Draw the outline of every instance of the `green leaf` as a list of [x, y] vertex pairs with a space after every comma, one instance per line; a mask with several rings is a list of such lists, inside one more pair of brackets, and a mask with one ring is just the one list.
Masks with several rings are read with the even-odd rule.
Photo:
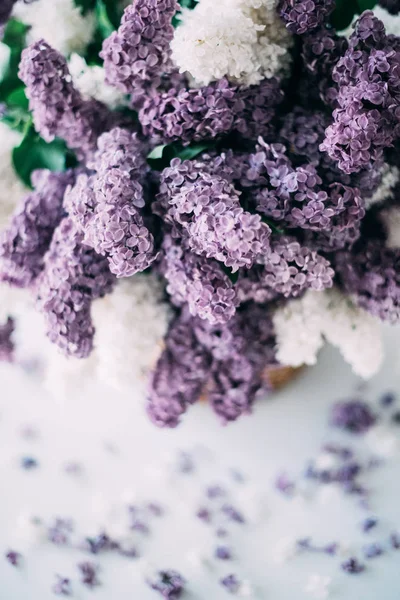
[[161, 159], [163, 156], [164, 149], [168, 147], [167, 146], [165, 143], [164, 145], [160, 145], [155, 147], [148, 155], [147, 158], [150, 159]]
[[6, 69], [0, 84], [0, 102], [6, 102], [6, 100], [12, 91], [21, 86], [21, 82], [18, 77], [18, 72], [22, 49], [25, 47], [26, 38], [26, 34], [28, 27], [22, 23], [14, 19], [8, 21], [2, 41], [10, 48], [10, 56], [8, 66]]
[[39, 169], [49, 169], [53, 171], [65, 171], [67, 150], [64, 142], [57, 139], [50, 143], [45, 142], [35, 131], [32, 124], [30, 125], [20, 145], [13, 150], [13, 165], [18, 175], [27, 186], [31, 186], [31, 175], [34, 170]]
[[91, 11], [95, 9], [96, 4], [96, 0], [75, 0], [75, 5], [79, 8], [80, 8], [82, 12], [84, 15]]
[[377, 4], [377, 0], [357, 0], [358, 9], [360, 14], [364, 11], [373, 9], [376, 5]]
[[201, 153], [213, 147], [208, 143], [204, 143], [202, 144], [197, 144], [190, 146], [184, 147], [176, 152], [176, 156], [184, 160], [190, 160], [194, 158]]
[[96, 9], [96, 13], [98, 28], [101, 34], [103, 39], [109, 37], [115, 30], [115, 25], [111, 22], [105, 1], [103, 0], [97, 0]]
[[29, 108], [29, 102], [26, 96], [25, 92], [25, 88], [22, 86], [15, 89], [7, 96], [6, 101], [7, 106], [13, 108], [18, 108], [24, 112], [28, 112]]
[[359, 13], [359, 8], [356, 0], [337, 0], [335, 9], [331, 16], [331, 22], [334, 27], [339, 31], [344, 29], [348, 27], [351, 23], [355, 15]]

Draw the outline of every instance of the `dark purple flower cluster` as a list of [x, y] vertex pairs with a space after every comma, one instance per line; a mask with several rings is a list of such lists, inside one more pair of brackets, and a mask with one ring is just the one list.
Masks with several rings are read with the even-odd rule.
[[263, 373], [266, 366], [274, 364], [275, 356], [273, 345], [274, 337], [272, 324], [267, 305], [249, 303], [243, 305], [227, 323], [212, 324], [207, 320], [191, 317], [188, 311], [184, 308], [171, 327], [166, 339], [166, 347], [158, 362], [152, 377], [149, 399], [148, 410], [153, 422], [159, 426], [176, 426], [179, 422], [179, 418], [190, 405], [200, 399], [202, 392], [206, 394], [214, 410], [224, 423], [232, 421], [244, 414], [249, 413], [258, 391], [267, 385], [263, 378]]
[[374, 16], [372, 12], [366, 11], [356, 23], [354, 32], [349, 40], [349, 48], [335, 66], [332, 76], [339, 89], [337, 99], [338, 106], [333, 113], [334, 122], [326, 131], [326, 136], [321, 148], [337, 161], [340, 169], [347, 173], [357, 172], [382, 158], [385, 148], [389, 147], [400, 134], [399, 116], [400, 112], [400, 99], [399, 95], [400, 81], [399, 67], [400, 53], [391, 43], [382, 22]]
[[337, 427], [356, 434], [365, 433], [376, 421], [376, 417], [372, 412], [368, 404], [359, 400], [352, 400], [350, 401], [338, 402], [333, 407], [331, 415], [331, 424]]
[[279, 0], [277, 7], [278, 12], [285, 23], [289, 31], [295, 34], [304, 34], [318, 27], [324, 22], [335, 7], [335, 0]]
[[178, 572], [170, 569], [170, 570], [159, 571], [156, 576], [148, 581], [149, 586], [160, 594], [165, 600], [178, 600], [184, 591], [186, 581]]
[[283, 96], [277, 79], [264, 80], [261, 84], [240, 90], [224, 78], [207, 86], [192, 89], [176, 88], [150, 95], [139, 112], [139, 118], [144, 134], [164, 142], [180, 141], [186, 144], [203, 140], [211, 140], [236, 130], [245, 139], [256, 139], [260, 135], [268, 138], [273, 131], [272, 120], [275, 114], [275, 108], [282, 100]]
[[44, 269], [36, 280], [35, 289], [38, 308], [44, 315], [49, 339], [54, 343], [67, 355], [84, 358], [90, 354], [93, 344], [94, 329], [90, 313], [92, 300], [103, 296], [111, 291], [114, 279], [108, 268], [108, 263], [106, 259], [98, 255], [89, 247], [83, 243], [83, 237], [70, 217], [63, 219], [61, 223], [55, 232], [49, 249], [44, 259]]
[[127, 94], [132, 94], [138, 101], [149, 88], [157, 87], [164, 72], [171, 70], [170, 57], [170, 44], [174, 32], [171, 21], [178, 8], [177, 0], [136, 0], [126, 8], [119, 29], [113, 33], [105, 41], [100, 55], [103, 59], [108, 83], [115, 86]]
[[7, 320], [4, 324], [0, 324], [0, 361], [8, 362], [12, 362], [14, 358], [14, 353], [15, 349], [14, 344], [12, 338], [15, 328], [15, 324], [14, 320], [9, 316]]
[[57, 173], [41, 170], [34, 173], [32, 179], [35, 190], [29, 194], [16, 209], [7, 228], [3, 230], [0, 236], [0, 279], [18, 287], [29, 287], [43, 269], [43, 258], [49, 247], [54, 231], [64, 215], [63, 202], [64, 194], [67, 187], [75, 182], [75, 174], [72, 170], [64, 173]]
[[400, 248], [386, 248], [384, 240], [378, 239], [363, 240], [357, 243], [352, 251], [338, 253], [335, 258], [336, 272], [340, 278], [340, 282], [346, 292], [356, 299], [360, 306], [381, 319], [396, 322], [400, 317]]
[[94, 175], [80, 175], [76, 185], [67, 193], [65, 202], [70, 214], [83, 233], [83, 241], [100, 255], [107, 257], [111, 272], [118, 277], [128, 277], [149, 267], [156, 257], [153, 236], [146, 224], [141, 210], [145, 205], [145, 192], [143, 185], [147, 170], [143, 154], [143, 147], [138, 140], [136, 135], [119, 128], [115, 128], [100, 137], [93, 165], [98, 172]]
[[348, 42], [345, 36], [337, 35], [335, 31], [332, 27], [324, 25], [311, 33], [303, 36], [302, 41], [302, 54], [303, 64], [305, 71], [305, 77], [304, 88], [306, 97], [306, 101], [315, 94], [315, 87], [318, 91], [318, 95], [323, 102], [328, 105], [335, 105], [337, 94], [337, 88], [332, 76], [333, 69], [348, 48]]
[[93, 100], [84, 100], [81, 95], [72, 84], [66, 60], [60, 53], [47, 44], [43, 39], [23, 50], [19, 76], [26, 86], [26, 93], [30, 102], [30, 108], [33, 113], [36, 129], [46, 141], [51, 141], [56, 137], [63, 138], [69, 147], [76, 152], [79, 157], [85, 159], [91, 155], [96, 147], [97, 138], [105, 130], [110, 128], [115, 121], [115, 116], [100, 102]]
[[2, 0], [1, 4], [0, 5], [0, 35], [1, 33], [1, 26], [5, 24], [8, 20], [11, 14], [13, 7], [17, 0]]

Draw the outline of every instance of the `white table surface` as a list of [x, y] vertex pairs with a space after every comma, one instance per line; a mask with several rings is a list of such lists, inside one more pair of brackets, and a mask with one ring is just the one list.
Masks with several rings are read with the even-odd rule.
[[[304, 553], [277, 565], [278, 548], [282, 540], [310, 536], [317, 542], [346, 541], [350, 552], [359, 555], [361, 546], [368, 541], [384, 539], [391, 530], [400, 529], [400, 452], [392, 452], [385, 465], [371, 475], [371, 512], [379, 517], [379, 527], [367, 540], [358, 525], [370, 512], [363, 512], [354, 500], [339, 493], [318, 493], [309, 498], [302, 495], [288, 501], [275, 491], [273, 481], [281, 470], [297, 476], [326, 440], [349, 441], [362, 452], [368, 452], [366, 439], [356, 439], [328, 427], [329, 408], [334, 400], [353, 396], [360, 383], [334, 350], [325, 349], [317, 367], [307, 370], [283, 391], [258, 404], [253, 415], [223, 429], [205, 404], [194, 407], [175, 431], [159, 430], [151, 426], [143, 412], [143, 399], [133, 392], [128, 398], [94, 384], [89, 393], [60, 402], [46, 394], [35, 379], [8, 365], [0, 366], [0, 600], [49, 600], [55, 597], [51, 591], [55, 572], [72, 578], [74, 598], [104, 600], [155, 600], [158, 596], [144, 584], [144, 573], [150, 564], [158, 568], [176, 568], [188, 579], [187, 598], [194, 600], [223, 600], [231, 597], [217, 581], [231, 571], [252, 582], [255, 598], [270, 600], [304, 600], [314, 597], [304, 590], [310, 575], [315, 573], [332, 577], [331, 597], [340, 600], [398, 600], [400, 596], [400, 550], [368, 562], [367, 572], [354, 577], [340, 571], [341, 557]], [[86, 556], [77, 550], [56, 547], [46, 541], [31, 539], [21, 523], [34, 514], [47, 522], [58, 516], [73, 518], [81, 534], [97, 533], [100, 527], [117, 521], [120, 507], [130, 501], [156, 500], [166, 507], [166, 516], [158, 520], [148, 538], [137, 536], [141, 560], [132, 560], [113, 555], [100, 557], [102, 586], [92, 592], [79, 584], [76, 564]], [[244, 473], [246, 484], [230, 483], [233, 502], [244, 510], [249, 522], [233, 529], [234, 562], [209, 560], [217, 543], [211, 529], [194, 517], [205, 484], [228, 480], [231, 467]], [[400, 331], [394, 329], [386, 332], [387, 359], [381, 373], [371, 381], [363, 395], [375, 402], [381, 393], [390, 389], [400, 393]], [[176, 474], [170, 465], [179, 450], [192, 451], [200, 467], [193, 475]], [[21, 551], [24, 564], [16, 570], [2, 556], [9, 548]], [[63, 465], [76, 459], [84, 466], [83, 476], [66, 475]], [[37, 469], [27, 472], [20, 467], [21, 457], [29, 455], [40, 461]], [[26, 425], [38, 429], [39, 437], [35, 440], [23, 439], [20, 432]], [[400, 438], [400, 426], [395, 433]]]

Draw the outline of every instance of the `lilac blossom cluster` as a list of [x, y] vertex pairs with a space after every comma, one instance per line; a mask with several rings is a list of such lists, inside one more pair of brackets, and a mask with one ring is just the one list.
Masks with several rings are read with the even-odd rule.
[[96, 171], [95, 175], [84, 174], [79, 176], [76, 186], [70, 189], [66, 195], [65, 203], [69, 213], [83, 234], [83, 241], [100, 255], [107, 257], [110, 269], [117, 277], [128, 277], [149, 267], [156, 257], [153, 236], [146, 224], [142, 211], [146, 203], [146, 193], [144, 186], [147, 169], [143, 154], [144, 145], [139, 141], [136, 134], [117, 127], [103, 134], [98, 141], [98, 148], [91, 165]]
[[[143, 373], [151, 371], [147, 411], [156, 425], [175, 427], [189, 406], [204, 395], [224, 423], [249, 412], [260, 390], [269, 385], [264, 372], [277, 364], [278, 338], [274, 317], [279, 310], [296, 316], [308, 297], [333, 287], [328, 297], [348, 299], [357, 322], [372, 324], [362, 310], [392, 322], [400, 318], [400, 249], [392, 244], [400, 235], [385, 231], [385, 215], [396, 208], [399, 190], [397, 149], [400, 130], [399, 37], [386, 34], [384, 24], [367, 10], [357, 20], [349, 39], [336, 32], [330, 21], [334, 0], [280, 0], [272, 8], [241, 0], [235, 10], [235, 26], [254, 20], [254, 35], [238, 49], [225, 26], [215, 23], [210, 28], [199, 10], [199, 47], [188, 56], [197, 62], [192, 73], [174, 62], [175, 26], [180, 27], [179, 50], [189, 42], [176, 0], [135, 0], [125, 9], [120, 26], [104, 41], [100, 55], [104, 62], [103, 79], [127, 96], [125, 110], [114, 110], [77, 90], [65, 58], [42, 39], [23, 51], [20, 69], [36, 129], [47, 142], [61, 137], [76, 155], [78, 166], [63, 173], [37, 172], [32, 179], [34, 189], [16, 209], [0, 239], [0, 278], [16, 286], [30, 288], [45, 319], [48, 336], [65, 354], [85, 358], [96, 345], [91, 303], [112, 292], [116, 280], [142, 274], [137, 285], [123, 287], [94, 314], [100, 341], [107, 305], [111, 319], [119, 319], [117, 331], [147, 320], [143, 298], [151, 297], [156, 277], [159, 295], [152, 309], [164, 316], [152, 365], [143, 365]], [[227, 72], [209, 51], [203, 66], [201, 47], [223, 46]], [[335, 318], [351, 322], [343, 301]], [[273, 60], [276, 68], [258, 70]], [[220, 7], [231, 16], [229, 1]], [[208, 75], [197, 82], [194, 72]], [[128, 301], [136, 288], [141, 296]], [[149, 270], [149, 293], [144, 294]]]
[[46, 141], [52, 141], [56, 137], [63, 138], [69, 147], [76, 152], [79, 158], [87, 159], [96, 148], [97, 139], [103, 131], [110, 128], [115, 121], [115, 117], [106, 106], [95, 100], [85, 100], [74, 86], [71, 79], [66, 60], [62, 55], [43, 40], [34, 43], [23, 51], [19, 74], [20, 79], [25, 83], [31, 110], [33, 114], [36, 129]]
[[400, 113], [399, 95], [400, 77], [398, 72], [399, 52], [392, 40], [386, 34], [384, 24], [368, 10], [356, 22], [354, 32], [349, 39], [349, 48], [336, 64], [332, 76], [338, 88], [337, 102], [338, 106], [333, 113], [333, 124], [327, 129], [325, 139], [320, 149], [327, 152], [337, 162], [340, 169], [347, 173], [357, 172], [383, 158], [383, 153], [400, 135], [399, 117]]
[[279, 0], [277, 9], [280, 15], [286, 24], [288, 30], [295, 34], [304, 34], [316, 28], [326, 21], [328, 16], [333, 10], [335, 6], [335, 0]]

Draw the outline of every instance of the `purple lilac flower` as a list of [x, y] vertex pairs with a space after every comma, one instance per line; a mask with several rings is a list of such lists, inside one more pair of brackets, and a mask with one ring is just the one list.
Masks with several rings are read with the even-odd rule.
[[353, 557], [352, 557], [343, 562], [341, 566], [344, 571], [350, 574], [358, 574], [364, 571], [366, 567], [355, 558]]
[[48, 337], [54, 343], [67, 355], [83, 358], [89, 355], [93, 346], [94, 329], [91, 321], [90, 310], [92, 300], [103, 296], [111, 291], [114, 282], [114, 278], [109, 271], [107, 260], [99, 256], [90, 248], [82, 243], [82, 237], [71, 218], [66, 217], [56, 230], [48, 252], [45, 256], [44, 263], [44, 269], [36, 281], [35, 289], [38, 308], [44, 314]]
[[73, 531], [73, 524], [71, 520], [62, 518], [56, 518], [54, 522], [48, 529], [47, 534], [48, 540], [54, 544], [63, 546], [68, 544], [70, 540], [70, 535]]
[[67, 186], [74, 183], [75, 175], [73, 171], [68, 171], [64, 173], [55, 173], [45, 170], [34, 171], [32, 179], [35, 190], [24, 199], [16, 209], [9, 224], [2, 232], [0, 239], [0, 279], [18, 287], [29, 287], [43, 268], [43, 258], [50, 244], [53, 233], [64, 215], [63, 204], [63, 198]]
[[4, 324], [0, 324], [0, 361], [9, 362], [13, 362], [14, 358], [15, 345], [12, 339], [13, 334], [15, 329], [15, 323], [13, 318], [9, 317]]
[[400, 548], [400, 534], [399, 534], [396, 532], [395, 532], [390, 535], [390, 543], [392, 548], [396, 550], [399, 550]]
[[118, 277], [128, 277], [149, 267], [156, 257], [154, 250], [154, 238], [147, 226], [141, 211], [145, 205], [145, 192], [143, 185], [147, 167], [144, 157], [144, 147], [135, 134], [117, 127], [99, 137], [98, 149], [90, 166], [98, 171], [93, 175], [80, 175], [74, 188], [70, 189], [66, 195], [65, 204], [70, 214], [84, 235], [83, 241], [101, 255], [107, 257], [111, 272]]
[[23, 51], [20, 66], [19, 76], [27, 87], [26, 91], [34, 117], [35, 127], [45, 140], [50, 142], [56, 137], [64, 138], [69, 148], [76, 151], [79, 158], [86, 158], [92, 154], [95, 149], [98, 136], [106, 129], [111, 127], [115, 118], [103, 104], [94, 100], [83, 100], [82, 96], [73, 86], [65, 58], [44, 41], [44, 39], [34, 43]]
[[199, 343], [194, 334], [193, 327], [193, 318], [184, 309], [171, 325], [165, 341], [165, 348], [151, 376], [147, 410], [152, 421], [158, 426], [176, 427], [182, 414], [186, 411], [188, 407], [199, 399], [209, 375], [210, 365], [209, 355]]
[[239, 591], [241, 586], [241, 582], [235, 574], [231, 574], [227, 576], [226, 576], [220, 580], [220, 584], [230, 593], [233, 594], [237, 594]]
[[335, 268], [341, 284], [346, 292], [354, 297], [357, 303], [372, 314], [384, 320], [395, 322], [400, 318], [400, 250], [396, 248], [387, 248], [381, 239], [370, 239], [359, 241], [351, 252], [339, 252], [335, 257]]
[[53, 585], [52, 590], [55, 595], [66, 596], [72, 596], [72, 588], [70, 579], [59, 575], [56, 575], [56, 583]]
[[84, 585], [91, 589], [92, 589], [100, 585], [100, 580], [99, 582], [98, 576], [99, 566], [91, 561], [86, 561], [78, 564], [78, 568], [81, 574], [81, 580]]
[[301, 245], [296, 238], [289, 236], [281, 236], [273, 234], [271, 238], [271, 250], [262, 263], [257, 265], [247, 272], [240, 272], [236, 286], [239, 302], [250, 300], [261, 303], [274, 299], [280, 296], [287, 297], [296, 297], [307, 289], [321, 290], [332, 287], [334, 274], [329, 261], [315, 251]]
[[234, 272], [241, 267], [251, 267], [258, 257], [268, 253], [270, 229], [261, 219], [259, 215], [249, 213], [242, 208], [239, 201], [239, 193], [233, 186], [220, 176], [206, 172], [193, 161], [184, 161], [173, 159], [170, 166], [162, 171], [160, 190], [154, 210], [168, 223], [173, 227], [173, 235], [182, 237], [189, 248], [196, 253], [222, 262]]
[[92, 537], [88, 537], [85, 541], [85, 545], [90, 553], [94, 554], [98, 554], [105, 551], [115, 550], [119, 550], [119, 543], [111, 539], [108, 535], [104, 533], [100, 533], [99, 535]]
[[375, 528], [378, 523], [378, 519], [374, 517], [369, 517], [363, 521], [362, 526], [362, 530], [366, 533], [368, 533], [371, 529]]
[[279, 144], [267, 144], [261, 140], [256, 153], [250, 156], [248, 173], [246, 173], [244, 182], [253, 180], [256, 187], [251, 191], [257, 210], [268, 217], [278, 221], [284, 221], [285, 226], [291, 228], [300, 228], [315, 231], [342, 231], [359, 223], [365, 214], [364, 205], [357, 188], [346, 186], [340, 183], [332, 183], [324, 189], [322, 180], [313, 164], [307, 164], [294, 168], [287, 156], [285, 147]]
[[349, 41], [349, 48], [335, 66], [332, 76], [339, 88], [337, 99], [338, 107], [333, 114], [334, 122], [326, 131], [326, 136], [320, 150], [328, 152], [329, 156], [337, 161], [340, 168], [347, 173], [359, 172], [363, 168], [382, 158], [384, 149], [390, 146], [400, 134], [399, 118], [400, 108], [398, 93], [400, 78], [398, 71], [398, 56], [386, 35], [383, 23], [373, 15], [372, 11], [365, 11], [355, 25], [355, 29]]
[[384, 407], [389, 407], [393, 405], [395, 403], [396, 399], [396, 394], [393, 392], [386, 392], [381, 396], [380, 400], [380, 404]]
[[235, 290], [231, 281], [217, 261], [197, 255], [188, 250], [184, 250], [181, 244], [175, 242], [170, 236], [166, 236], [163, 243], [163, 256], [162, 271], [167, 281], [167, 291], [171, 296], [173, 302], [179, 306], [187, 302], [191, 314], [207, 320], [211, 323], [225, 323], [234, 315], [237, 303]]
[[332, 27], [324, 25], [312, 33], [304, 35], [302, 39], [302, 57], [306, 72], [305, 82], [307, 95], [313, 93], [316, 87], [323, 102], [329, 106], [335, 105], [338, 91], [336, 83], [332, 80], [332, 71], [339, 60], [344, 54], [348, 47], [348, 42], [345, 36], [337, 35], [335, 31]]
[[304, 34], [318, 27], [324, 22], [335, 7], [335, 0], [279, 0], [277, 7], [278, 12], [285, 23], [287, 28], [291, 33], [298, 34]]
[[21, 461], [21, 465], [23, 469], [29, 471], [34, 469], [38, 467], [38, 462], [35, 458], [28, 456], [27, 457], [23, 457]]
[[195, 321], [195, 334], [201, 344], [211, 355], [212, 359], [211, 376], [207, 386], [207, 391], [210, 404], [223, 423], [235, 420], [243, 414], [249, 414], [257, 393], [265, 386], [263, 378], [264, 369], [275, 362], [275, 341], [272, 324], [267, 306], [248, 303], [242, 307], [226, 325], [212, 325], [205, 321], [199, 320]]
[[378, 557], [384, 553], [384, 551], [381, 545], [377, 543], [373, 543], [368, 545], [364, 548], [364, 554], [365, 558], [369, 559]]
[[7, 560], [11, 565], [16, 567], [20, 566], [22, 555], [18, 552], [13, 550], [9, 550], [5, 555]]
[[364, 433], [374, 425], [376, 421], [376, 417], [372, 412], [368, 404], [360, 400], [349, 400], [351, 401], [337, 402], [332, 409], [330, 421], [333, 426], [343, 429], [352, 433]]
[[104, 62], [107, 83], [116, 87], [127, 94], [132, 94], [135, 99], [141, 98], [146, 89], [157, 86], [163, 73], [170, 71], [172, 67], [170, 59], [170, 45], [174, 32], [171, 22], [179, 6], [176, 0], [135, 0], [132, 4], [125, 9], [119, 29], [105, 40], [100, 55]]
[[215, 551], [215, 557], [221, 560], [230, 560], [232, 557], [232, 553], [229, 547], [225, 546], [217, 546], [216, 550]]
[[393, 15], [397, 15], [400, 11], [400, 0], [379, 0], [379, 4], [381, 7], [386, 9], [389, 13]]
[[281, 473], [277, 478], [275, 482], [275, 486], [277, 490], [278, 490], [282, 493], [287, 496], [292, 496], [295, 490], [295, 482], [288, 477], [286, 473]]
[[235, 522], [241, 524], [245, 523], [245, 519], [241, 512], [238, 511], [235, 507], [230, 504], [224, 504], [221, 509], [221, 511], [230, 521]]
[[243, 138], [253, 139], [261, 135], [268, 138], [274, 130], [271, 122], [275, 114], [275, 108], [282, 100], [283, 94], [278, 80], [274, 78], [240, 90], [223, 78], [207, 86], [192, 89], [174, 88], [148, 97], [139, 113], [139, 120], [145, 135], [166, 142], [180, 141], [185, 144], [198, 141], [212, 139], [236, 130]]
[[186, 581], [178, 572], [170, 569], [157, 572], [153, 579], [148, 580], [148, 585], [154, 590], [158, 592], [164, 598], [168, 600], [175, 600], [181, 597], [183, 592]]

